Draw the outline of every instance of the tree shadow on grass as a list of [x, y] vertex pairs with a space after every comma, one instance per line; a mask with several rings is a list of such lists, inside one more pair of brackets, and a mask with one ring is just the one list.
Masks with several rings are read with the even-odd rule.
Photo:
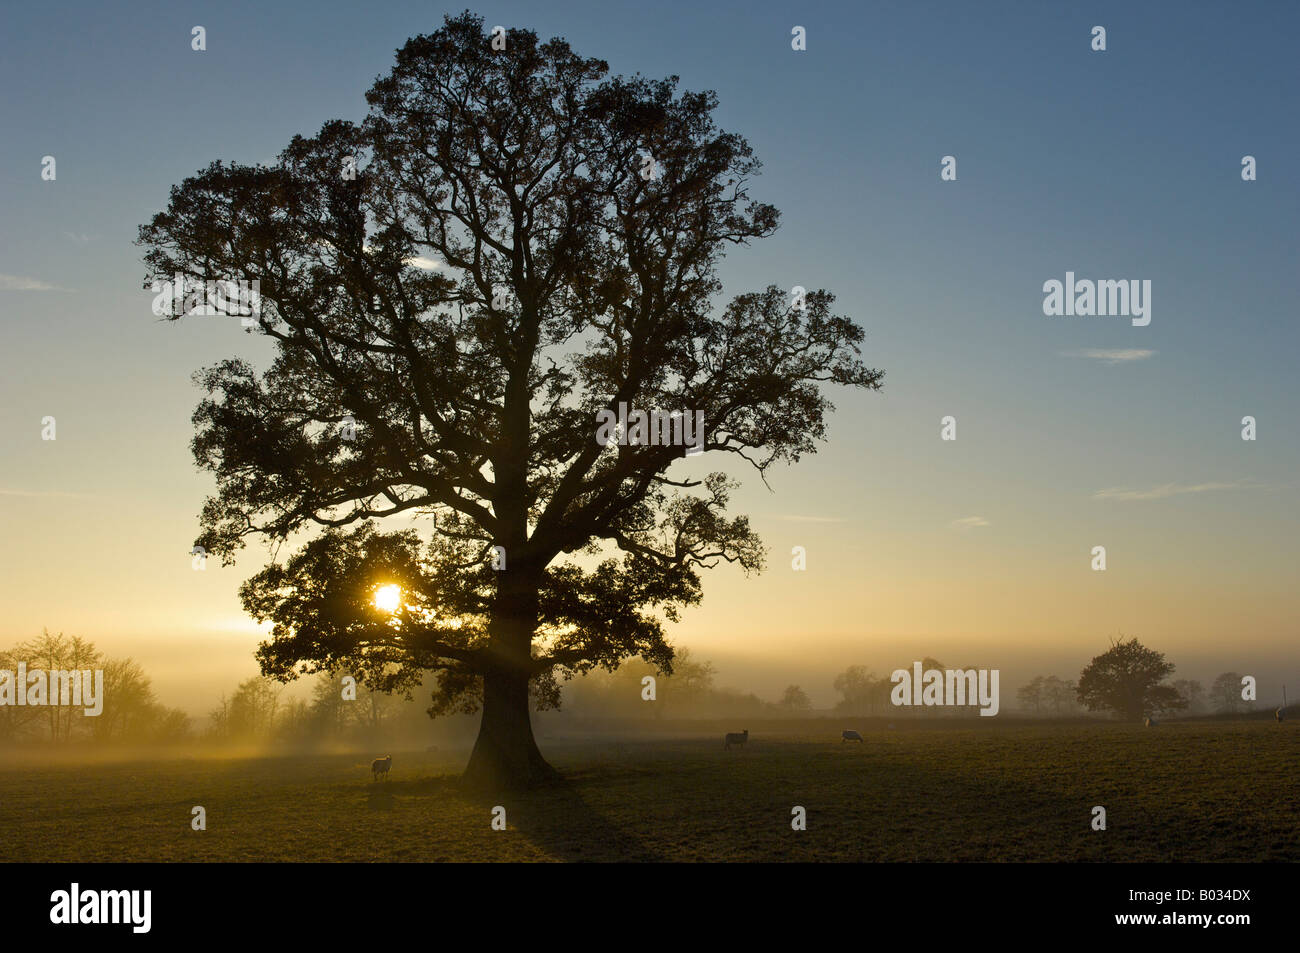
[[666, 859], [626, 830], [617, 826], [586, 803], [573, 782], [561, 780], [553, 784], [529, 790], [505, 792], [495, 795], [458, 787], [460, 795], [490, 809], [499, 805], [506, 808], [508, 827], [519, 832], [541, 851], [558, 860], [574, 862], [661, 862]]

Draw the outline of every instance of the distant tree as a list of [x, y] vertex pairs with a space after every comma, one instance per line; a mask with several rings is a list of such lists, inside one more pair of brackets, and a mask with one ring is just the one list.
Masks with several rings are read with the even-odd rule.
[[1044, 701], [1044, 676], [1037, 676], [1019, 689], [1017, 693], [1017, 698], [1021, 707], [1036, 714], [1041, 711]]
[[186, 712], [180, 709], [159, 706], [155, 713], [153, 724], [152, 739], [158, 742], [174, 742], [186, 739], [191, 736], [191, 718]]
[[85, 638], [50, 633], [46, 628], [41, 635], [0, 653], [0, 669], [14, 670], [21, 660], [29, 671], [80, 671], [84, 686], [88, 677], [93, 688], [96, 671], [104, 673], [99, 715], [85, 715], [85, 705], [55, 703], [53, 682], [49, 682], [50, 704], [38, 706], [0, 706], [0, 740], [21, 740], [41, 737], [58, 743], [81, 737], [100, 743], [124, 740], [147, 742], [176, 739], [189, 734], [189, 715], [157, 703], [149, 678], [134, 660], [109, 658]]
[[670, 697], [674, 703], [680, 702], [685, 707], [689, 708], [709, 696], [715, 689], [716, 668], [712, 662], [697, 660], [688, 648], [683, 647], [676, 649], [672, 672], [668, 677]]
[[372, 689], [364, 685], [359, 685], [356, 710], [358, 720], [364, 729], [372, 735], [377, 734], [392, 717], [400, 701], [389, 693]]
[[1121, 638], [1113, 641], [1110, 649], [1091, 660], [1081, 673], [1077, 687], [1078, 701], [1091, 711], [1110, 710], [1124, 720], [1136, 721], [1152, 713], [1185, 708], [1186, 703], [1173, 686], [1160, 683], [1176, 668], [1166, 660], [1164, 654], [1144, 647], [1136, 638], [1125, 641]]
[[[44, 714], [40, 708], [32, 706], [0, 705], [0, 742], [16, 742], [29, 735], [33, 730], [38, 719]], [[9, 650], [0, 650], [0, 669], [16, 673], [19, 661], [27, 661], [21, 645]]]
[[347, 720], [345, 708], [346, 703], [343, 697], [343, 674], [320, 673], [312, 689], [311, 712], [317, 724], [317, 731], [328, 737], [340, 737], [344, 732]]
[[707, 696], [701, 707], [701, 714], [710, 717], [741, 717], [747, 715], [759, 716], [775, 714], [778, 710], [776, 705], [759, 697], [753, 692], [748, 693], [735, 689], [723, 687], [715, 689]]
[[[852, 665], [835, 677], [832, 688], [842, 696], [833, 708], [836, 712], [853, 715], [887, 713], [892, 711], [890, 695], [894, 685], [889, 676], [879, 676], [862, 665]], [[942, 667], [942, 663], [927, 657], [923, 664], [925, 668]]]
[[835, 708], [847, 714], [864, 714], [873, 707], [873, 691], [878, 680], [876, 676], [863, 665], [852, 665], [835, 677], [833, 684], [833, 689], [843, 697]]
[[312, 737], [319, 725], [311, 706], [307, 701], [300, 699], [292, 699], [280, 706], [278, 722], [275, 728], [275, 735], [280, 738], [294, 740], [302, 740]]
[[1210, 688], [1210, 699], [1217, 712], [1234, 714], [1247, 710], [1248, 704], [1242, 697], [1242, 676], [1236, 672], [1225, 672], [1216, 677]]
[[1196, 714], [1204, 710], [1205, 704], [1205, 689], [1201, 682], [1197, 680], [1182, 679], [1173, 682], [1173, 686], [1188, 703], [1187, 710], [1189, 714]]
[[227, 739], [229, 735], [229, 700], [224, 693], [220, 697], [217, 704], [208, 715], [207, 736], [216, 739]]
[[779, 703], [779, 707], [795, 712], [805, 712], [811, 709], [811, 699], [797, 684], [787, 686]]
[[1044, 705], [1052, 710], [1058, 716], [1072, 711], [1076, 708], [1077, 685], [1073, 682], [1064, 680], [1054, 675], [1044, 678], [1042, 686], [1042, 693]]
[[[52, 634], [45, 628], [40, 636], [18, 645], [13, 652], [15, 659], [25, 661], [29, 671], [36, 669], [47, 671], [93, 671], [102, 667], [104, 659], [93, 643], [78, 636], [67, 637], [62, 633]], [[80, 727], [84, 716], [83, 709], [72, 706], [46, 705], [40, 708], [48, 729], [49, 740], [56, 742], [70, 740], [75, 727]]]
[[230, 740], [239, 741], [263, 740], [269, 738], [275, 725], [281, 688], [273, 681], [260, 676], [254, 676], [241, 683], [229, 700], [223, 695], [218, 707], [210, 716], [215, 734]]
[[149, 729], [157, 716], [160, 707], [155, 699], [150, 680], [141, 667], [130, 658], [107, 661], [103, 663], [104, 679], [104, 694], [103, 709], [100, 715], [89, 719], [92, 735], [99, 741], [106, 741], [116, 737], [133, 736], [140, 738], [147, 737]]
[[[615, 671], [596, 670], [573, 680], [564, 689], [566, 699], [570, 699], [574, 710], [584, 713], [623, 717], [666, 716], [683, 717], [702, 714], [714, 692], [715, 667], [711, 662], [697, 659], [688, 647], [677, 647], [671, 672], [666, 672], [657, 665], [639, 657], [626, 660]], [[655, 698], [653, 704], [647, 704], [643, 696], [647, 676], [655, 679]]]

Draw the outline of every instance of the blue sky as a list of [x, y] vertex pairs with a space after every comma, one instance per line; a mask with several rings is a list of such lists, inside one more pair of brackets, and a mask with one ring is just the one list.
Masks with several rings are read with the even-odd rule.
[[[828, 288], [867, 331], [867, 362], [887, 371], [882, 394], [840, 394], [824, 452], [739, 495], [774, 551], [766, 581], [720, 572], [676, 636], [722, 664], [724, 679], [771, 694], [801, 678], [816, 702], [828, 703], [833, 672], [857, 661], [888, 669], [928, 653], [953, 662], [1071, 675], [1118, 630], [1138, 635], [1205, 677], [1227, 668], [1300, 668], [1295, 647], [1299, 390], [1295, 386], [1297, 237], [1296, 7], [1288, 4], [586, 3], [477, 5], [486, 21], [563, 37], [616, 72], [681, 76], [683, 87], [718, 91], [720, 125], [748, 137], [765, 169], [750, 191], [783, 211], [777, 236], [731, 254], [721, 273], [729, 294], [769, 284]], [[294, 134], [364, 114], [364, 92], [408, 36], [434, 29], [461, 5], [307, 3], [11, 4], [0, 20], [0, 320], [0, 430], [5, 442], [0, 474], [0, 643], [26, 638], [45, 625], [127, 648], [177, 679], [200, 650], [225, 680], [252, 672], [253, 630], [238, 623], [237, 583], [257, 567], [193, 574], [186, 556], [209, 481], [189, 461], [194, 370], [230, 354], [265, 355], [259, 342], [212, 318], [162, 326], [151, 315], [134, 231], [166, 202], [168, 187], [212, 161], [269, 162]], [[1069, 271], [1081, 277], [1151, 279], [1152, 324], [1139, 329], [1120, 317], [1044, 317], [1042, 283]], [[1103, 579], [1087, 570], [1089, 547], [1107, 544], [1111, 565]], [[1076, 355], [1090, 350], [1154, 352], [1114, 363]], [[808, 547], [808, 572], [789, 570], [790, 546]], [[958, 418], [958, 441], [938, 440], [940, 416]], [[957, 157], [958, 180], [940, 182], [941, 156]], [[1240, 440], [1241, 416], [1258, 418], [1259, 440]], [[39, 440], [42, 416], [57, 417], [58, 441]], [[1258, 181], [1241, 181], [1241, 156], [1257, 157]], [[807, 51], [790, 50], [792, 26], [807, 27]], [[1107, 51], [1090, 50], [1091, 27], [1107, 28]], [[207, 51], [190, 50], [192, 26], [207, 28]], [[41, 181], [42, 156], [57, 158], [57, 180]], [[1112, 487], [1148, 498], [1095, 498]]]

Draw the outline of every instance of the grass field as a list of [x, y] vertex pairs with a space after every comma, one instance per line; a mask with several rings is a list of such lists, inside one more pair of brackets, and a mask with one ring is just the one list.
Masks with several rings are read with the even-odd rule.
[[[466, 754], [394, 753], [391, 782], [371, 782], [367, 756], [334, 755], [129, 761], [88, 766], [15, 764], [0, 767], [0, 852], [7, 861], [896, 861], [1297, 861], [1300, 853], [1300, 723], [1172, 722], [1153, 729], [1102, 723], [867, 729], [865, 744], [839, 743], [837, 730], [805, 724], [751, 735], [749, 748], [723, 752], [719, 735], [662, 740], [544, 742], [544, 751], [569, 780], [557, 789], [485, 799], [462, 793], [455, 780]], [[207, 831], [190, 830], [192, 806], [207, 808]], [[491, 808], [506, 807], [508, 830], [491, 830]], [[1093, 805], [1106, 807], [1107, 831], [1091, 830]], [[807, 830], [791, 830], [791, 807], [806, 808]]]

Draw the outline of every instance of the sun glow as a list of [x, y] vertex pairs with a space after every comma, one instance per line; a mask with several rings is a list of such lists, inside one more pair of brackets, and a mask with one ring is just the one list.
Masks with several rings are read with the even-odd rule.
[[394, 612], [399, 608], [401, 591], [399, 586], [390, 584], [378, 588], [375, 592], [373, 600], [375, 607], [383, 611]]

